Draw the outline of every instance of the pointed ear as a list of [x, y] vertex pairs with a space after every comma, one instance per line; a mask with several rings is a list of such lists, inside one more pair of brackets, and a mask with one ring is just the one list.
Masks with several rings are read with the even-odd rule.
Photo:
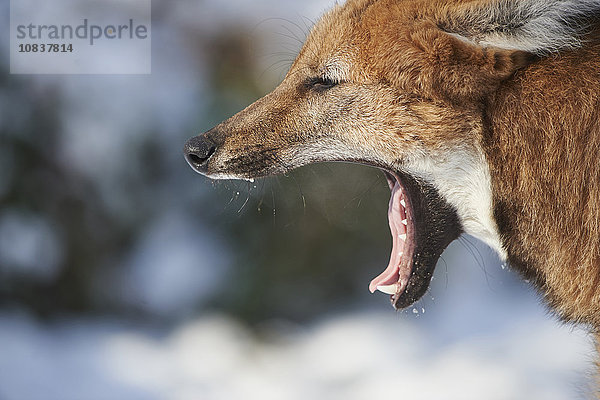
[[411, 43], [421, 51], [425, 58], [421, 72], [425, 74], [428, 85], [432, 91], [450, 99], [458, 101], [471, 100], [477, 100], [497, 89], [501, 82], [513, 76], [515, 72], [533, 62], [537, 57], [533, 54], [526, 51], [487, 46], [482, 46], [460, 35], [443, 31], [432, 23], [428, 22], [422, 24], [410, 34]]
[[581, 45], [590, 21], [600, 13], [600, 0], [525, 0], [513, 1], [497, 0], [479, 1], [475, 0], [457, 5], [441, 6], [428, 18], [417, 23], [409, 35], [413, 45], [420, 49], [425, 55], [431, 83], [451, 96], [480, 96], [496, 88], [498, 84], [536, 59], [568, 49], [575, 49]]

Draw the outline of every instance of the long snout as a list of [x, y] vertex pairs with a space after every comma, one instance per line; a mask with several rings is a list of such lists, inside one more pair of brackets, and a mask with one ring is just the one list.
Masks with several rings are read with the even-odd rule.
[[306, 121], [308, 113], [295, 107], [306, 103], [297, 97], [296, 87], [280, 87], [253, 103], [230, 118], [205, 132], [188, 140], [184, 147], [185, 160], [195, 171], [212, 179], [251, 179], [283, 172], [299, 166], [298, 159], [290, 158], [297, 152], [291, 148], [300, 144], [305, 140], [306, 126], [314, 126], [312, 120]]

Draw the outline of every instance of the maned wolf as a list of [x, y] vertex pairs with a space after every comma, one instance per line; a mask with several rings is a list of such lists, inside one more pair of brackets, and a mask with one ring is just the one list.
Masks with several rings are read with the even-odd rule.
[[393, 239], [392, 253], [388, 268], [370, 283], [370, 289], [390, 294], [395, 307], [407, 307], [426, 292], [436, 263], [444, 248], [464, 231], [484, 241], [540, 289], [547, 301], [563, 320], [587, 324], [595, 334], [600, 332], [600, 0], [349, 0], [343, 5], [337, 5], [315, 25], [285, 79], [274, 91], [213, 129], [189, 140], [185, 147], [186, 159], [195, 170], [210, 177], [248, 179], [281, 173], [317, 161], [353, 161], [381, 168], [392, 188], [388, 216]]

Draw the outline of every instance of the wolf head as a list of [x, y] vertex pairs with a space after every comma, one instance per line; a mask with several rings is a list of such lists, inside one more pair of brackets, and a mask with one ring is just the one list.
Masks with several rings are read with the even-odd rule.
[[392, 303], [399, 308], [410, 305], [425, 293], [438, 258], [446, 246], [463, 232], [481, 239], [506, 259], [508, 251], [494, 215], [493, 185], [489, 161], [484, 148], [487, 133], [488, 105], [500, 88], [531, 63], [555, 52], [579, 47], [581, 40], [578, 21], [591, 10], [600, 10], [599, 1], [585, 0], [462, 1], [350, 0], [343, 5], [337, 5], [316, 24], [282, 83], [275, 90], [236, 115], [203, 134], [190, 139], [185, 147], [187, 162], [198, 172], [215, 179], [251, 179], [285, 172], [310, 163], [329, 161], [355, 162], [377, 167], [386, 174], [392, 194], [388, 214], [394, 243], [388, 268], [371, 282], [370, 289], [392, 294]]

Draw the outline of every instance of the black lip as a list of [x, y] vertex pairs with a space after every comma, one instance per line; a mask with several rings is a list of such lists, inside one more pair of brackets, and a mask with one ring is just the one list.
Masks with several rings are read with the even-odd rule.
[[438, 260], [445, 248], [463, 232], [456, 210], [442, 198], [436, 188], [422, 180], [405, 173], [397, 172], [396, 175], [400, 178], [402, 185], [406, 190], [411, 204], [415, 231], [414, 235], [415, 247], [413, 258], [412, 273], [405, 289], [400, 295], [392, 296], [392, 304], [397, 309], [405, 308], [415, 303], [426, 293]]

